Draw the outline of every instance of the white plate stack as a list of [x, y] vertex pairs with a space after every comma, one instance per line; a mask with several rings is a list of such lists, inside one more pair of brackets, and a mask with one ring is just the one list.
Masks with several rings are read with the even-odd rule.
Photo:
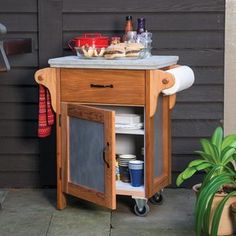
[[118, 129], [142, 129], [143, 127], [143, 123], [141, 121], [141, 116], [136, 114], [116, 114], [115, 119], [115, 127]]
[[118, 160], [119, 166], [126, 167], [128, 167], [129, 163], [129, 161], [137, 159], [136, 158], [136, 156], [131, 154], [122, 154], [124, 155], [119, 155], [119, 159]]

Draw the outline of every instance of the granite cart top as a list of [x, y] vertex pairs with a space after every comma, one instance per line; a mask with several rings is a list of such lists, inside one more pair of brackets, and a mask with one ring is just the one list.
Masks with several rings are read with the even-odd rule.
[[51, 67], [64, 68], [86, 68], [109, 69], [134, 69], [138, 70], [149, 69], [158, 69], [175, 64], [176, 64], [179, 58], [178, 56], [152, 56], [148, 58], [142, 59], [118, 59], [114, 60], [102, 59], [82, 59], [76, 56], [68, 56], [64, 57], [61, 57], [57, 58], [49, 59], [48, 63], [49, 63]]

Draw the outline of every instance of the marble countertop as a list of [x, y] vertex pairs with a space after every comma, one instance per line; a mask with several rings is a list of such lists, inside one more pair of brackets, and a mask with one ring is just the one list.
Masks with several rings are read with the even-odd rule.
[[142, 59], [119, 59], [115, 60], [99, 59], [82, 59], [76, 56], [68, 56], [64, 57], [61, 57], [57, 58], [49, 59], [48, 63], [49, 63], [51, 67], [62, 68], [81, 68], [114, 69], [133, 69], [137, 70], [154, 69], [158, 69], [175, 64], [176, 64], [179, 58], [178, 56], [152, 56], [148, 58]]

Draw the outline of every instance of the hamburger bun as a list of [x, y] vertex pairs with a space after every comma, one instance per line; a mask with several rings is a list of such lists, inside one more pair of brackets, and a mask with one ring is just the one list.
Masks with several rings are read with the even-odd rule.
[[107, 48], [104, 54], [104, 57], [108, 59], [120, 58], [125, 57], [125, 44], [121, 43], [120, 44], [112, 45]]
[[126, 57], [139, 57], [140, 51], [145, 48], [144, 47], [141, 43], [129, 43], [128, 45], [127, 43], [126, 52]]

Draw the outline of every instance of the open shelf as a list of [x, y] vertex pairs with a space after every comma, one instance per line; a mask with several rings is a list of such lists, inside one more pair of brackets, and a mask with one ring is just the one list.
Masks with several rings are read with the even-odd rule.
[[116, 134], [127, 134], [140, 135], [144, 135], [144, 130], [142, 129], [126, 129], [116, 128]]
[[133, 187], [130, 183], [125, 183], [121, 181], [117, 180], [116, 183], [116, 194], [119, 195], [125, 195], [139, 197], [145, 197], [145, 193], [144, 186], [137, 187]]

